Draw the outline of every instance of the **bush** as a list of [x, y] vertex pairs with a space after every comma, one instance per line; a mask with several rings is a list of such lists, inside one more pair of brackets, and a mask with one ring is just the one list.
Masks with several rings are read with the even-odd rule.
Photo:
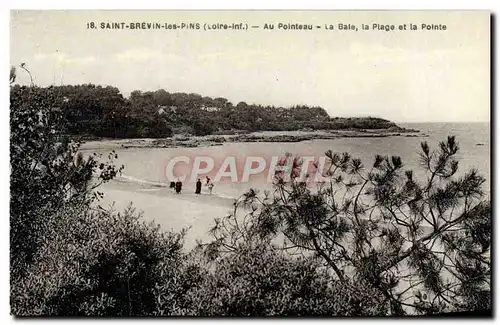
[[193, 132], [194, 136], [202, 136], [209, 135], [213, 134], [216, 130], [216, 127], [208, 121], [202, 121], [194, 120], [191, 125]]
[[61, 112], [55, 105], [57, 95], [51, 88], [45, 89], [34, 87], [16, 87], [11, 90], [10, 107], [10, 163], [11, 167], [10, 184], [10, 214], [11, 276], [20, 276], [31, 262], [33, 256], [44, 240], [44, 233], [51, 227], [53, 219], [61, 209], [68, 205], [76, 205], [86, 204], [99, 194], [93, 192], [96, 186], [113, 178], [121, 169], [115, 167], [111, 160], [117, 157], [112, 152], [108, 157], [108, 161], [100, 162], [98, 155], [85, 158], [78, 153], [80, 143], [71, 141], [60, 132], [64, 127], [64, 121]]
[[60, 213], [45, 242], [39, 249], [32, 266], [28, 268], [26, 276], [12, 285], [12, 313], [18, 316], [48, 315], [53, 316], [79, 316], [83, 315], [106, 316], [137, 316], [179, 313], [175, 306], [182, 300], [185, 281], [182, 268], [185, 257], [182, 251], [183, 233], [161, 232], [158, 226], [140, 221], [140, 216], [130, 208], [123, 213], [118, 213], [111, 211], [92, 211], [88, 209], [73, 209], [69, 208]]
[[315, 257], [304, 257], [296, 258], [275, 249], [270, 245], [261, 243], [257, 246], [241, 247], [211, 264], [212, 268], [205, 274], [201, 283], [188, 293], [193, 308], [189, 313], [193, 315], [214, 316], [354, 316], [381, 314], [385, 313], [380, 308], [383, 297], [372, 290], [359, 285], [348, 284], [333, 280]]
[[101, 210], [98, 200], [104, 195], [98, 189], [99, 185], [115, 177], [122, 170], [115, 167], [112, 162], [118, 157], [113, 151], [106, 162], [101, 162], [98, 154], [85, 157], [78, 152], [80, 144], [60, 134], [64, 129], [64, 118], [55, 105], [57, 95], [52, 88], [44, 89], [33, 87], [14, 87], [11, 91], [11, 140], [10, 144], [11, 182], [10, 227], [11, 239], [11, 314], [18, 316], [49, 315], [53, 316], [98, 315], [177, 315], [182, 314], [184, 292], [190, 287], [193, 267], [185, 269], [185, 257], [181, 251], [183, 234], [163, 232], [156, 226], [141, 222], [138, 215], [131, 208], [122, 213]]

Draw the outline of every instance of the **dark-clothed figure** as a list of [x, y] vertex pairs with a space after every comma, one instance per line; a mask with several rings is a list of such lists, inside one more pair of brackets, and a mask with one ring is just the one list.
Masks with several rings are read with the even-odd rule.
[[182, 189], [182, 183], [181, 181], [177, 181], [175, 185], [175, 190], [177, 194], [180, 194]]
[[196, 184], [196, 187], [195, 194], [201, 194], [202, 183], [201, 182], [199, 178]]
[[173, 194], [174, 190], [175, 192], [176, 183], [172, 181], [171, 183], [170, 181], [170, 185], [169, 187]]

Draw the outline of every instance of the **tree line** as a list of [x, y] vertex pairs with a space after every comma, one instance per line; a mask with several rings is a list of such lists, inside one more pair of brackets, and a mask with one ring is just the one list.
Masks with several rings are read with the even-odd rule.
[[[54, 106], [62, 112], [66, 123], [64, 129], [67, 134], [89, 138], [95, 137], [106, 138], [160, 138], [180, 134], [204, 135], [233, 133], [240, 131], [288, 131], [314, 129], [334, 130], [345, 129], [381, 129], [398, 128], [394, 123], [384, 119], [371, 117], [357, 118], [331, 118], [324, 108], [298, 105], [287, 108], [252, 104], [240, 102], [235, 105], [225, 98], [219, 97], [214, 98], [192, 93], [170, 93], [162, 89], [154, 91], [132, 91], [129, 97], [125, 97], [116, 87], [85, 84], [81, 85], [66, 85], [41, 88], [35, 88], [41, 93], [49, 91], [55, 93]], [[11, 96], [23, 88], [15, 84], [11, 89]]]

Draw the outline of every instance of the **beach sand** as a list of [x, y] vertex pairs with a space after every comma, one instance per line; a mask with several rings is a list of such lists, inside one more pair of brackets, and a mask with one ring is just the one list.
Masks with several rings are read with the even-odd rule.
[[144, 221], [152, 221], [160, 225], [163, 230], [179, 231], [184, 228], [190, 227], [185, 238], [185, 249], [189, 250], [196, 245], [196, 240], [208, 241], [212, 239], [207, 231], [214, 226], [214, 219], [226, 216], [233, 208], [234, 199], [222, 197], [215, 194], [203, 193], [199, 195], [195, 194], [193, 189], [189, 188], [183, 189], [181, 194], [172, 193], [169, 188], [133, 183], [119, 178], [103, 185], [99, 188], [105, 195], [100, 203], [103, 208], [113, 207], [116, 211], [123, 211], [132, 202], [137, 212], [142, 211]]

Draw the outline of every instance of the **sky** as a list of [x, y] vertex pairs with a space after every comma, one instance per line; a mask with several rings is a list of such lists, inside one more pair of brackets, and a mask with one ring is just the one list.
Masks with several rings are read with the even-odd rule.
[[[31, 72], [37, 85], [91, 83], [118, 87], [126, 97], [134, 90], [151, 90], [164, 89], [170, 92], [196, 93], [205, 96], [226, 98], [235, 104], [241, 101], [263, 105], [288, 106], [299, 104], [324, 107], [331, 116], [376, 116], [399, 122], [490, 122], [490, 13], [485, 11], [454, 12], [424, 11], [137, 11], [11, 11], [10, 32], [10, 65], [18, 66], [23, 61]], [[118, 22], [200, 23], [201, 30], [119, 30], [87, 29], [88, 22], [100, 23]], [[203, 24], [234, 23], [248, 24], [249, 30], [203, 30]], [[276, 29], [279, 23], [318, 24], [322, 28], [309, 31]], [[421, 30], [421, 23], [446, 25], [446, 30]], [[29, 75], [18, 70], [17, 84], [29, 84]], [[372, 24], [395, 25], [395, 31], [374, 30]], [[336, 29], [339, 23], [357, 25], [358, 31]], [[262, 30], [264, 23], [275, 24], [275, 30]], [[419, 30], [409, 30], [409, 23], [417, 25]], [[335, 25], [335, 30], [325, 30], [325, 25]], [[407, 30], [397, 30], [401, 24], [406, 24]], [[362, 31], [362, 23], [371, 27]], [[259, 25], [260, 29], [251, 29], [251, 25]]]

